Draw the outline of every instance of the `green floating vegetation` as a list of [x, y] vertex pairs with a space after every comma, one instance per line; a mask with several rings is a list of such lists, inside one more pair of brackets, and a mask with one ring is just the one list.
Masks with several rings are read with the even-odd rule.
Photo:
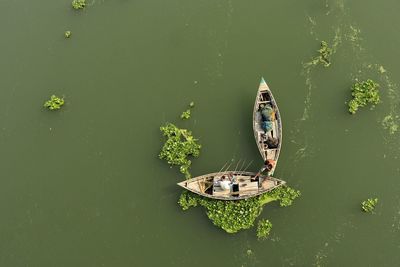
[[269, 220], [265, 219], [260, 219], [262, 220], [259, 220], [257, 228], [257, 238], [260, 240], [265, 240], [269, 235], [272, 228], [272, 224]]
[[193, 101], [189, 103], [189, 109], [188, 109], [181, 114], [181, 119], [186, 120], [190, 118], [191, 116], [191, 107], [192, 109], [195, 105]]
[[364, 201], [361, 203], [361, 207], [362, 211], [370, 213], [373, 212], [378, 202], [378, 198], [373, 198], [375, 199], [369, 198], [368, 199]]
[[169, 165], [176, 165], [180, 166], [180, 172], [184, 174], [187, 180], [191, 177], [189, 169], [191, 162], [188, 158], [188, 156], [198, 157], [200, 153], [201, 145], [197, 143], [198, 140], [193, 137], [191, 132], [186, 129], [181, 129], [171, 123], [168, 123], [164, 126], [160, 127], [160, 129], [163, 134], [167, 139], [163, 146], [159, 156], [160, 159], [165, 159]]
[[70, 32], [72, 31], [65, 31], [64, 36], [66, 38], [70, 38], [72, 33]]
[[72, 3], [72, 7], [77, 10], [78, 9], [82, 9], [86, 6], [86, 2], [85, 1], [87, 0], [73, 0]]
[[267, 193], [252, 198], [234, 201], [228, 201], [206, 198], [187, 191], [182, 192], [178, 202], [182, 209], [183, 210], [187, 210], [192, 207], [202, 206], [206, 209], [206, 213], [208, 217], [216, 226], [221, 228], [228, 233], [235, 233], [243, 229], [248, 229], [253, 226], [256, 219], [260, 214], [264, 205], [272, 201], [280, 201], [280, 206], [288, 206], [292, 204], [294, 199], [300, 196], [300, 191], [291, 188], [287, 186], [281, 186]]
[[64, 104], [64, 99], [56, 96], [54, 95], [52, 95], [49, 100], [48, 100], [44, 103], [44, 107], [49, 109], [50, 110], [57, 110], [61, 108]]
[[324, 66], [324, 67], [328, 67], [331, 65], [330, 58], [332, 54], [332, 49], [330, 48], [329, 47], [327, 42], [326, 41], [322, 41], [321, 44], [321, 48], [317, 51], [320, 53], [319, 60]]
[[368, 80], [360, 82], [357, 81], [352, 87], [352, 93], [353, 99], [349, 101], [348, 105], [349, 107], [349, 111], [351, 114], [355, 114], [359, 107], [363, 107], [370, 103], [374, 105], [378, 104], [380, 102], [380, 98], [378, 88], [379, 88], [379, 84], [370, 79], [368, 79]]
[[189, 119], [191, 115], [191, 113], [190, 109], [188, 109], [181, 114], [181, 119]]
[[289, 206], [293, 204], [293, 200], [299, 197], [301, 194], [299, 190], [296, 190], [287, 186], [283, 186], [277, 188], [273, 190], [266, 194], [269, 196], [269, 197], [280, 201], [280, 205], [281, 207], [285, 207]]
[[316, 65], [319, 63], [323, 64], [324, 67], [329, 67], [331, 64], [330, 58], [333, 53], [333, 49], [329, 47], [327, 42], [325, 41], [321, 41], [321, 48], [318, 50], [319, 56], [315, 57], [310, 63], [306, 63], [309, 64]]

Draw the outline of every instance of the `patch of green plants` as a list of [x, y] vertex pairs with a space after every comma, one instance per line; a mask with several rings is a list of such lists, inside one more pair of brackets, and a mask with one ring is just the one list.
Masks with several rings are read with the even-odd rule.
[[362, 211], [370, 213], [373, 212], [378, 202], [378, 198], [373, 198], [375, 199], [369, 198], [368, 199], [364, 201], [361, 203], [361, 207]]
[[321, 47], [317, 51], [319, 54], [319, 56], [315, 57], [311, 62], [307, 63], [307, 65], [311, 64], [312, 65], [316, 65], [319, 63], [320, 63], [325, 67], [329, 67], [331, 64], [330, 58], [333, 53], [333, 49], [329, 47], [328, 43], [325, 41], [321, 41]]
[[327, 42], [325, 41], [321, 41], [321, 48], [318, 50], [317, 50], [320, 54], [319, 59], [320, 63], [321, 63], [325, 66], [323, 67], [328, 67], [331, 65], [330, 58], [332, 54], [332, 49], [329, 47]]
[[75, 9], [82, 9], [86, 6], [86, 2], [85, 1], [87, 0], [73, 0], [72, 3], [72, 7]]
[[64, 36], [66, 38], [70, 38], [72, 33], [70, 32], [72, 31], [65, 31]]
[[190, 109], [188, 109], [181, 114], [181, 119], [189, 119], [191, 115], [191, 113]]
[[200, 200], [202, 199], [197, 195], [196, 195], [185, 190], [185, 191], [182, 192], [178, 201], [178, 203], [182, 209], [184, 211], [189, 209], [189, 208], [198, 206]]
[[272, 224], [269, 220], [265, 219], [262, 219], [258, 221], [257, 230], [257, 238], [260, 240], [266, 240], [269, 235], [272, 228]]
[[54, 95], [52, 95], [49, 100], [48, 100], [44, 103], [44, 107], [49, 109], [50, 110], [57, 110], [61, 108], [64, 104], [64, 99], [56, 96]]
[[[216, 226], [221, 228], [228, 233], [237, 233], [239, 230], [248, 229], [253, 226], [256, 219], [260, 214], [264, 205], [272, 201], [280, 201], [282, 207], [291, 205], [294, 199], [300, 196], [300, 192], [287, 186], [281, 186], [267, 193], [251, 198], [242, 200], [230, 201], [219, 200], [207, 198], [201, 196], [187, 191], [182, 192], [178, 202], [182, 209], [186, 210], [191, 207], [202, 206], [206, 209], [206, 213], [208, 217]], [[282, 203], [286, 203], [283, 206]]]
[[353, 99], [349, 101], [348, 105], [349, 107], [349, 111], [351, 114], [355, 114], [359, 107], [363, 107], [370, 103], [374, 105], [378, 104], [380, 101], [379, 90], [379, 84], [370, 79], [368, 79], [368, 80], [360, 82], [357, 81], [352, 87], [352, 93]]
[[214, 200], [216, 199], [205, 198], [185, 190], [181, 195], [178, 203], [179, 203], [184, 211], [192, 207], [199, 205], [203, 206], [206, 210], [206, 213], [209, 219], [217, 226], [229, 233], [235, 233], [242, 229], [247, 229], [251, 227], [258, 216], [261, 212], [262, 206], [256, 197], [244, 200], [232, 201]]
[[181, 119], [186, 120], [190, 118], [191, 116], [191, 110], [195, 105], [193, 101], [189, 103], [189, 109], [188, 109], [181, 114]]
[[300, 196], [301, 196], [301, 192], [298, 190], [296, 190], [287, 186], [281, 186], [265, 194], [260, 197], [261, 201], [265, 198], [271, 198], [279, 201], [281, 207], [286, 207], [292, 205], [294, 200]]
[[167, 138], [163, 146], [158, 158], [166, 160], [168, 164], [172, 165], [176, 165], [180, 166], [180, 172], [184, 174], [188, 180], [191, 176], [189, 170], [191, 162], [188, 158], [189, 156], [198, 157], [200, 153], [201, 145], [197, 143], [198, 140], [193, 137], [191, 132], [186, 129], [181, 129], [171, 123], [167, 123], [165, 126], [159, 127], [164, 136]]

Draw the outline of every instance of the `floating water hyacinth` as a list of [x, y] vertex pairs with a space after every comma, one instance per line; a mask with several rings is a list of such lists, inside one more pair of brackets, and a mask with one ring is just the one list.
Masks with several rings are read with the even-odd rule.
[[61, 108], [64, 104], [64, 99], [56, 96], [54, 95], [52, 95], [49, 100], [48, 100], [44, 103], [44, 107], [49, 109], [50, 110], [57, 110]]
[[253, 226], [256, 219], [262, 211], [264, 205], [273, 201], [279, 201], [281, 207], [284, 207], [292, 205], [293, 201], [301, 195], [299, 191], [287, 186], [281, 186], [267, 193], [251, 198], [234, 201], [229, 201], [206, 198], [185, 190], [181, 195], [178, 202], [183, 210], [187, 210], [192, 207], [195, 207], [199, 205], [205, 208], [208, 218], [212, 221], [214, 225], [223, 229], [228, 233], [235, 233], [244, 229], [248, 229]]
[[258, 223], [257, 230], [257, 238], [260, 240], [266, 240], [269, 235], [272, 228], [272, 224], [269, 220], [265, 219], [261, 219]]
[[378, 88], [379, 88], [379, 84], [370, 79], [368, 79], [368, 80], [360, 82], [356, 82], [352, 87], [352, 93], [353, 99], [349, 101], [348, 105], [349, 107], [349, 111], [351, 114], [355, 114], [359, 107], [363, 107], [370, 103], [374, 105], [378, 104], [380, 102], [380, 98]]
[[186, 120], [190, 118], [191, 114], [191, 112], [189, 108], [188, 110], [184, 111], [181, 115], [181, 119], [186, 119]]
[[72, 3], [72, 7], [77, 10], [79, 9], [83, 9], [86, 5], [85, 0], [73, 0]]
[[361, 203], [361, 207], [364, 212], [373, 212], [378, 202], [378, 198], [373, 198], [375, 199], [370, 198], [366, 200]]
[[321, 43], [321, 47], [318, 51], [320, 54], [319, 58], [319, 62], [320, 62], [325, 66], [323, 67], [328, 67], [331, 65], [330, 58], [332, 54], [332, 49], [329, 47], [327, 42], [326, 41], [322, 41]]
[[191, 167], [191, 162], [188, 158], [188, 156], [198, 157], [200, 153], [201, 145], [197, 143], [198, 140], [193, 137], [191, 132], [185, 129], [181, 129], [170, 123], [168, 123], [164, 126], [160, 127], [160, 130], [167, 139], [164, 144], [159, 156], [160, 159], [165, 159], [169, 165], [176, 165], [180, 166], [180, 172], [184, 174], [188, 180], [191, 176], [189, 170], [190, 165]]
[[[319, 53], [319, 56], [314, 57], [311, 61], [305, 64], [305, 67], [314, 66], [318, 64], [319, 63], [323, 64], [324, 67], [329, 67], [331, 64], [330, 58], [333, 53], [333, 49], [329, 47], [327, 42], [325, 41], [321, 41], [321, 48], [316, 51]], [[337, 40], [334, 41], [338, 43], [335, 45], [339, 45], [337, 44], [341, 42]]]

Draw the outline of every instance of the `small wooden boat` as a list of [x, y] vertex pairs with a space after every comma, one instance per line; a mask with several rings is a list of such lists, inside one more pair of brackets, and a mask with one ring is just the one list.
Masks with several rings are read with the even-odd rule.
[[[258, 89], [257, 96], [255, 102], [253, 114], [253, 129], [256, 142], [261, 155], [264, 161], [271, 160], [274, 162], [272, 169], [268, 174], [272, 176], [276, 167], [280, 152], [281, 148], [282, 140], [282, 125], [281, 118], [278, 107], [272, 94], [272, 93], [264, 79], [262, 78]], [[267, 108], [273, 111], [271, 118], [268, 122], [268, 132], [263, 127], [264, 120], [262, 112], [266, 108]]]
[[[234, 171], [226, 171], [224, 172], [211, 173], [180, 182], [178, 185], [190, 191], [205, 197], [222, 200], [238, 200], [253, 197], [265, 193], [286, 183], [286, 182], [275, 178], [262, 175], [257, 176], [257, 173]], [[220, 183], [224, 180], [225, 186]], [[229, 184], [227, 189], [226, 184]]]

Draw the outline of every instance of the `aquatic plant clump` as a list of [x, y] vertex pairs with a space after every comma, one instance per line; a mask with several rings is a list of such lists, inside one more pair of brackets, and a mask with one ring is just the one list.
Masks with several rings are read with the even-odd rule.
[[379, 84], [370, 79], [368, 79], [368, 80], [360, 82], [356, 82], [352, 87], [352, 93], [353, 99], [349, 101], [348, 105], [349, 107], [349, 112], [354, 115], [359, 108], [359, 107], [363, 107], [370, 103], [374, 105], [378, 104], [380, 102], [380, 98], [378, 88], [379, 88]]
[[265, 219], [260, 219], [262, 220], [259, 220], [257, 228], [257, 238], [260, 240], [264, 240], [268, 237], [270, 232], [272, 228], [272, 224], [269, 220]]
[[326, 41], [322, 41], [321, 44], [321, 48], [317, 51], [320, 53], [319, 60], [324, 66], [324, 67], [328, 67], [331, 65], [330, 58], [333, 52], [331, 48], [329, 48], [328, 44]]
[[[279, 200], [282, 207], [288, 206], [292, 204], [294, 199], [300, 196], [300, 192], [286, 186], [282, 186], [262, 195], [248, 199], [233, 201], [228, 201], [212, 199], [203, 197], [185, 190], [181, 195], [178, 202], [182, 209], [184, 210], [201, 205], [206, 209], [206, 213], [208, 217], [216, 226], [221, 228], [228, 233], [237, 233], [239, 230], [248, 229], [253, 226], [256, 219], [261, 213], [263, 205], [272, 201]], [[282, 193], [284, 192], [293, 192], [291, 193]], [[281, 204], [285, 202], [285, 206]], [[281, 189], [277, 192], [276, 192], [277, 189]]]
[[186, 120], [190, 118], [191, 116], [191, 110], [195, 105], [193, 101], [189, 103], [189, 109], [188, 109], [181, 114], [181, 119]]
[[48, 100], [44, 103], [44, 107], [49, 109], [50, 110], [57, 110], [61, 108], [64, 104], [64, 99], [56, 96], [54, 95], [52, 95], [49, 100]]
[[186, 191], [184, 191], [180, 196], [179, 201], [178, 199], [178, 204], [181, 206], [182, 210], [187, 210], [192, 207], [196, 207], [197, 206], [200, 199], [201, 198], [195, 197], [198, 196], [193, 194]]
[[361, 207], [362, 211], [367, 212], [373, 212], [378, 202], [378, 198], [373, 198], [375, 199], [369, 198], [361, 203]]
[[71, 31], [65, 31], [64, 36], [66, 38], [70, 38], [71, 36]]
[[189, 119], [191, 115], [191, 112], [189, 108], [188, 110], [184, 111], [181, 115], [181, 119]]
[[256, 197], [244, 200], [232, 201], [227, 201], [205, 198], [185, 190], [181, 195], [178, 203], [180, 204], [183, 210], [200, 205], [206, 209], [206, 213], [209, 219], [217, 226], [229, 233], [235, 233], [242, 229], [247, 229], [253, 226], [255, 220], [262, 211], [262, 206]]
[[160, 127], [160, 129], [163, 134], [167, 139], [163, 146], [159, 156], [160, 159], [165, 159], [169, 165], [176, 165], [180, 166], [180, 172], [184, 174], [187, 179], [191, 177], [189, 169], [191, 162], [188, 158], [188, 156], [198, 157], [200, 153], [201, 145], [197, 143], [198, 140], [193, 137], [191, 132], [185, 129], [181, 129], [170, 123], [168, 123], [164, 126]]
[[262, 199], [267, 197], [272, 198], [276, 200], [279, 200], [281, 208], [282, 207], [286, 207], [292, 205], [294, 200], [300, 196], [301, 196], [301, 192], [298, 190], [296, 190], [287, 186], [282, 186], [275, 189], [260, 197]]
[[316, 65], [319, 63], [323, 64], [324, 67], [329, 67], [331, 64], [330, 58], [333, 53], [333, 49], [329, 47], [327, 42], [325, 41], [321, 41], [321, 48], [318, 50], [317, 51], [319, 54], [319, 56], [315, 57], [311, 60], [311, 62], [306, 63], [305, 66]]
[[87, 0], [73, 0], [72, 3], [72, 7], [75, 9], [83, 9], [86, 5], [85, 1]]
[[229, 233], [235, 233], [242, 229], [247, 229], [253, 226], [255, 219], [258, 217], [262, 210], [262, 205], [259, 203], [257, 198], [246, 199], [248, 200], [232, 201], [208, 200], [203, 199], [201, 203], [206, 209], [206, 213], [208, 217], [216, 226], [220, 227], [224, 230]]

